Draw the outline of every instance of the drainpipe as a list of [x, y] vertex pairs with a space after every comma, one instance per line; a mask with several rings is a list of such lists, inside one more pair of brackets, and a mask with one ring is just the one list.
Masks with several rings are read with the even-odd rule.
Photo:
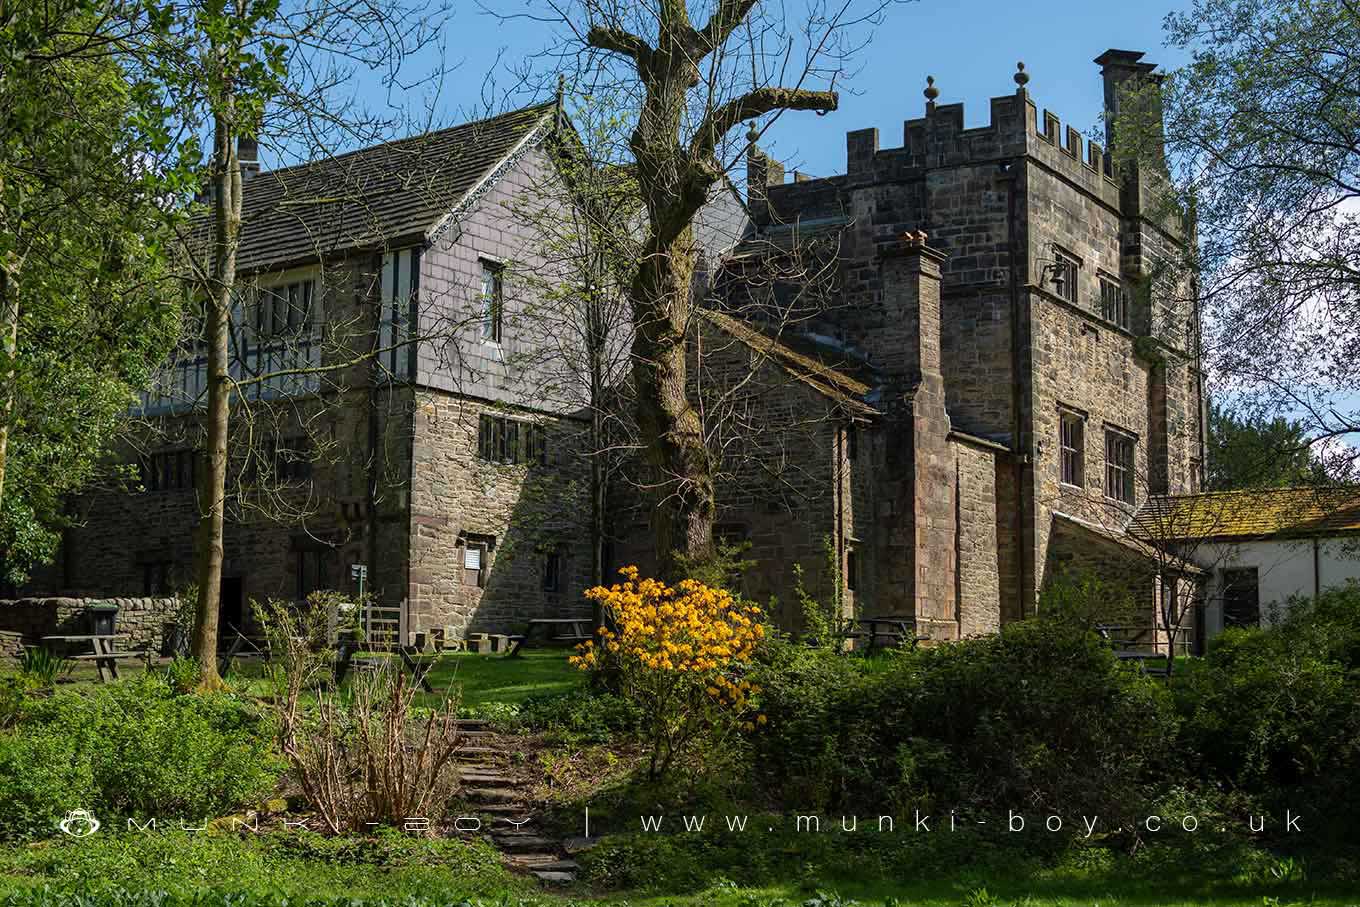
[[1021, 167], [1026, 159], [1022, 156], [1001, 163], [1001, 178], [1007, 186], [1007, 238], [1009, 261], [1008, 285], [1010, 301], [1012, 447], [1016, 495], [1017, 545], [1016, 567], [1019, 614], [1021, 619], [1025, 618], [1027, 572], [1025, 565], [1027, 555], [1025, 549], [1026, 497], [1024, 485], [1026, 453], [1022, 449], [1023, 420], [1021, 410], [1023, 400], [1021, 382], [1020, 299], [1018, 268], [1023, 260], [1019, 247], [1017, 207], [1017, 186]]
[[845, 463], [847, 431], [853, 430], [853, 420], [846, 429], [845, 425], [837, 429], [835, 442], [836, 456], [834, 489], [836, 518], [835, 528], [837, 565], [832, 580], [838, 582], [840, 587], [834, 591], [833, 600], [838, 602], [837, 621], [843, 616], [844, 606], [843, 596], [845, 589], [844, 574], [845, 562], [844, 499]]
[[1312, 544], [1313, 550], [1314, 595], [1315, 603], [1320, 595], [1320, 543], [1319, 539], [1315, 537]]

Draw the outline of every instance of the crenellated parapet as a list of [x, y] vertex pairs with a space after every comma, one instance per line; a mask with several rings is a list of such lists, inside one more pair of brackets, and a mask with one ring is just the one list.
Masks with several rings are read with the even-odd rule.
[[1029, 76], [1021, 62], [1016, 74], [1017, 91], [990, 99], [988, 123], [968, 128], [963, 103], [938, 103], [939, 90], [932, 76], [927, 79], [925, 113], [922, 117], [905, 120], [901, 147], [880, 147], [879, 132], [875, 127], [847, 132], [847, 186], [910, 176], [914, 171], [991, 162], [1025, 155], [1117, 205], [1121, 178], [1111, 153], [1099, 143], [1088, 139], [1050, 110], [1040, 112], [1028, 89]]

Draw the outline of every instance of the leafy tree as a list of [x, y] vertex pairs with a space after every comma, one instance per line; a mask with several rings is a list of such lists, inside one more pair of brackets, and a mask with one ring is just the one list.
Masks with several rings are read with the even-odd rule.
[[1209, 451], [1205, 485], [1208, 490], [1223, 490], [1320, 484], [1330, 481], [1325, 465], [1313, 456], [1307, 427], [1304, 423], [1279, 416], [1268, 418], [1263, 416], [1237, 413], [1220, 405], [1211, 405], [1208, 428]]
[[[195, 575], [198, 597], [191, 650], [202, 666], [202, 688], [220, 687], [215, 660], [228, 497], [230, 427], [246, 388], [310, 369], [299, 366], [246, 377], [232, 376], [230, 366], [233, 305], [245, 288], [236, 265], [243, 234], [243, 176], [238, 155], [239, 140], [267, 136], [275, 150], [306, 160], [323, 158], [346, 146], [375, 143], [393, 130], [393, 119], [369, 114], [353, 104], [352, 83], [357, 69], [374, 71], [391, 83], [409, 56], [432, 43], [444, 11], [418, 0], [409, 5], [398, 0], [345, 4], [319, 0], [145, 0], [136, 13], [139, 29], [119, 48], [144, 78], [174, 103], [172, 113], [184, 139], [177, 148], [184, 166], [196, 166], [206, 186], [207, 229], [183, 232], [177, 250], [181, 274], [195, 300], [192, 338], [206, 348], [206, 402], [201, 413], [205, 466], [197, 487], [200, 512]], [[338, 372], [377, 357], [376, 347], [309, 370]]]
[[[1192, 212], [1199, 242], [1183, 259], [1165, 263], [1195, 276], [1206, 324], [1205, 349], [1211, 371], [1261, 411], [1295, 413], [1314, 442], [1344, 436], [1360, 428], [1360, 286], [1360, 42], [1360, 6], [1350, 0], [1195, 0], [1189, 10], [1167, 16], [1168, 42], [1191, 52], [1191, 63], [1121, 100], [1113, 144], [1118, 155], [1163, 162], [1159, 143], [1163, 133], [1172, 180], [1163, 196], [1168, 208]], [[1350, 460], [1351, 450], [1335, 448], [1336, 459]]]
[[0, 581], [20, 583], [33, 563], [50, 558], [60, 538], [64, 496], [81, 488], [97, 473], [102, 450], [151, 369], [167, 354], [177, 326], [177, 295], [164, 267], [170, 213], [162, 204], [183, 174], [155, 166], [156, 153], [169, 140], [156, 98], [107, 53], [108, 43], [124, 37], [123, 24], [102, 15], [104, 7], [88, 0], [59, 0], [45, 4], [0, 3], [0, 376]]

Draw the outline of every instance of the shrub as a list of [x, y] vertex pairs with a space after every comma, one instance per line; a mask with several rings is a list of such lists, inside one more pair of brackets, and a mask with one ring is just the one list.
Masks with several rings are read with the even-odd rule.
[[71, 808], [87, 808], [104, 817], [169, 816], [193, 821], [254, 803], [271, 790], [279, 768], [272, 752], [270, 726], [251, 705], [228, 694], [179, 696], [159, 677], [149, 676], [87, 691], [65, 691], [26, 706], [22, 722], [12, 731], [0, 736], [0, 837], [29, 838], [51, 833], [60, 817]]
[[636, 736], [643, 723], [645, 713], [635, 701], [617, 694], [593, 689], [580, 689], [568, 693], [528, 697], [520, 706], [513, 725], [526, 730], [545, 732], [566, 742], [585, 743], [606, 743], [615, 738]]
[[446, 699], [436, 707], [419, 712], [413, 706], [417, 689], [393, 658], [382, 660], [374, 672], [357, 676], [347, 696], [318, 689], [315, 710], [303, 708], [303, 692], [330, 678], [333, 653], [324, 646], [333, 596], [314, 593], [300, 609], [287, 602], [270, 601], [255, 611], [269, 638], [280, 745], [307, 800], [331, 833], [368, 830], [374, 822], [400, 826], [409, 816], [438, 820], [457, 784], [454, 755], [458, 742], [456, 701]]
[[1096, 811], [1115, 820], [1131, 820], [1147, 791], [1144, 785], [1168, 750], [1175, 720], [1162, 685], [1122, 668], [1098, 636], [1060, 623], [1028, 622], [1011, 625], [998, 634], [914, 652], [901, 652], [868, 662], [832, 654], [812, 655], [775, 647], [759, 674], [769, 726], [757, 736], [757, 764], [775, 789], [804, 798], [803, 805], [1006, 807], [1032, 803]]
[[72, 662], [57, 655], [47, 648], [39, 647], [26, 647], [19, 663], [20, 670], [23, 674], [36, 681], [42, 686], [52, 687], [58, 678], [70, 670]]
[[626, 582], [588, 590], [586, 596], [601, 603], [614, 630], [600, 628], [600, 647], [588, 640], [570, 661], [582, 669], [617, 677], [622, 692], [645, 711], [643, 730], [651, 749], [649, 777], [656, 779], [666, 774], [677, 755], [704, 734], [765, 720], [753, 714], [757, 689], [740, 675], [765, 633], [759, 608], [736, 599], [729, 592], [686, 579], [673, 588], [655, 579], [639, 579], [635, 566], [621, 570]]
[[1348, 620], [1337, 612], [1337, 599], [1323, 600], [1316, 609], [1302, 606], [1279, 627], [1262, 630], [1230, 629], [1214, 640], [1206, 657], [1173, 685], [1183, 720], [1180, 743], [1189, 770], [1245, 798], [1247, 808], [1275, 812], [1288, 808], [1311, 813], [1312, 829], [1354, 833], [1360, 813], [1360, 793], [1351, 781], [1360, 771], [1360, 673], [1348, 664], [1354, 639], [1335, 631]]
[[871, 780], [865, 774], [872, 759], [865, 761], [861, 741], [856, 740], [860, 727], [859, 713], [868, 685], [865, 660], [839, 654], [827, 647], [815, 647], [774, 638], [762, 646], [752, 678], [761, 689], [761, 709], [769, 718], [755, 739], [757, 765], [762, 776], [779, 782], [777, 788], [786, 803], [815, 805], [839, 802]]

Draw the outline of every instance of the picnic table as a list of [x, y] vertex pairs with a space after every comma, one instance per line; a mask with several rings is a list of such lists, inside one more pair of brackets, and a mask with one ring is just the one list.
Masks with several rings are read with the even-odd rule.
[[43, 636], [40, 641], [50, 650], [55, 649], [57, 643], [67, 644], [74, 643], [89, 643], [93, 649], [91, 653], [66, 656], [73, 660], [94, 660], [100, 683], [119, 679], [117, 661], [121, 659], [131, 659], [139, 657], [136, 653], [117, 651], [113, 641], [127, 638], [127, 634], [76, 634]]
[[[583, 642], [592, 638], [590, 627], [593, 622], [591, 618], [539, 618], [529, 620], [525, 635], [508, 637], [512, 644], [508, 654], [509, 658], [517, 656], [521, 649], [529, 645], [537, 630], [545, 637], [544, 641], [573, 642]], [[554, 635], [547, 635], [552, 628], [562, 631]]]
[[[368, 666], [377, 664], [376, 658], [385, 656], [362, 657], [356, 658], [357, 653], [365, 646], [361, 643], [353, 640], [340, 641], [338, 646], [335, 670], [335, 681], [337, 688], [351, 668], [360, 665]], [[404, 646], [393, 647], [401, 662], [402, 669], [409, 672], [425, 693], [434, 693], [433, 688], [427, 678], [430, 664], [423, 665], [415, 660], [413, 653], [414, 647]]]
[[914, 618], [895, 616], [872, 616], [855, 619], [855, 623], [865, 628], [865, 630], [849, 634], [848, 638], [867, 638], [867, 651], [872, 651], [878, 643], [878, 638], [883, 637], [893, 643], [898, 644], [909, 641], [912, 648], [916, 647], [919, 642], [926, 641], [931, 637], [915, 635]]

